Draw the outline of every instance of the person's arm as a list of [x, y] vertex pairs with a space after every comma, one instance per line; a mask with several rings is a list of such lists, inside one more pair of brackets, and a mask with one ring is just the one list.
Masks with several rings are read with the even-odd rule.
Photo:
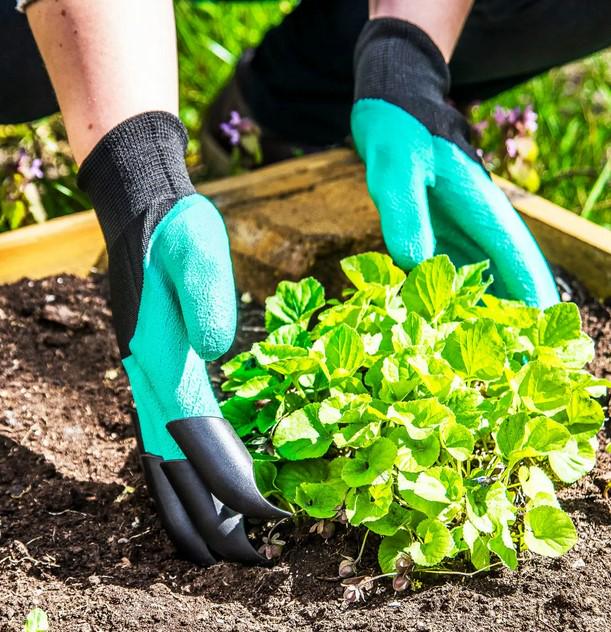
[[447, 63], [450, 59], [474, 0], [369, 0], [369, 19], [374, 19], [386, 17], [396, 18], [407, 21], [417, 26], [429, 35], [442, 53]]
[[445, 253], [458, 265], [489, 259], [495, 282], [493, 291], [505, 297], [523, 300], [530, 304], [546, 307], [559, 300], [552, 275], [533, 237], [501, 191], [485, 173], [475, 149], [470, 143], [468, 123], [448, 101], [450, 76], [447, 63], [472, 2], [465, 0], [415, 0], [411, 2], [372, 0], [370, 20], [365, 24], [355, 47], [355, 101], [352, 112], [351, 125], [356, 148], [365, 162], [368, 188], [379, 212], [386, 245], [397, 264], [407, 269], [436, 254]]
[[178, 115], [178, 81], [176, 44], [172, 1], [168, 0], [62, 0], [55, 1], [39, 0], [28, 7], [27, 17], [54, 87], [64, 120], [75, 159], [79, 165], [103, 136], [121, 122], [137, 114], [148, 111], [163, 111]]
[[239, 513], [264, 519], [286, 515], [263, 499], [255, 484], [251, 457], [229, 424], [223, 418], [207, 375], [206, 363], [227, 351], [233, 341], [236, 324], [235, 290], [226, 229], [217, 208], [193, 188], [184, 159], [188, 133], [178, 118], [177, 54], [172, 0], [38, 0], [27, 7], [26, 14], [54, 85], [76, 161], [80, 164], [79, 183], [93, 202], [107, 244], [113, 320], [121, 355], [137, 408], [136, 432], [147, 483], [168, 532], [180, 550], [193, 561], [205, 564], [215, 562], [215, 554], [234, 560], [258, 561], [262, 559], [248, 541]]

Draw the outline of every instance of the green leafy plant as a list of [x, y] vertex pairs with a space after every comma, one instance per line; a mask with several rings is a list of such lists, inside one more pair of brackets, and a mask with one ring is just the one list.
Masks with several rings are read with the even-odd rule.
[[501, 564], [514, 570], [523, 551], [554, 557], [564, 554], [578, 541], [575, 527], [556, 499], [555, 486], [575, 482], [593, 467], [603, 409], [596, 400], [611, 382], [595, 378], [582, 368], [593, 356], [593, 342], [581, 329], [580, 313], [574, 303], [557, 304], [543, 311], [485, 293], [493, 279], [485, 278], [487, 262], [456, 268], [445, 254], [419, 264], [407, 277], [385, 254], [368, 253], [343, 259], [341, 266], [354, 288], [346, 291], [344, 301], [326, 300], [323, 287], [313, 278], [279, 284], [276, 294], [266, 301], [267, 338], [225, 364], [223, 389], [234, 395], [222, 404], [223, 413], [252, 452], [261, 492], [284, 506], [321, 521], [345, 521], [381, 536], [377, 557], [383, 573], [403, 577], [407, 569], [449, 569], [467, 561], [478, 571]]
[[39, 608], [34, 608], [29, 613], [24, 624], [24, 632], [48, 632], [49, 628], [48, 618], [46, 612]]

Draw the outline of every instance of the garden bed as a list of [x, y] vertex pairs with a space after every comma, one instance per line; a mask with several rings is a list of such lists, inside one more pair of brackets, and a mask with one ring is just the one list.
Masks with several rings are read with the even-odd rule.
[[[327, 542], [303, 529], [292, 536], [280, 562], [271, 568], [248, 568], [224, 562], [205, 570], [178, 559], [160, 526], [141, 479], [130, 422], [131, 398], [111, 329], [106, 285], [102, 276], [83, 279], [68, 276], [21, 282], [0, 287], [0, 577], [0, 632], [21, 630], [24, 617], [34, 604], [48, 611], [52, 630], [71, 631], [208, 629], [213, 630], [431, 630], [560, 630], [598, 631], [606, 628], [611, 615], [611, 558], [611, 503], [603, 494], [611, 468], [611, 455], [600, 450], [597, 466], [582, 482], [560, 493], [561, 501], [577, 526], [580, 541], [565, 557], [555, 560], [538, 557], [525, 561], [518, 572], [503, 571], [472, 577], [438, 578], [415, 591], [396, 595], [388, 583], [380, 583], [365, 604], [348, 607], [341, 601], [342, 587], [334, 579], [340, 554], [355, 555], [359, 543], [357, 531], [340, 531]], [[581, 287], [563, 276], [559, 284], [564, 298], [579, 303], [586, 331], [597, 342], [597, 356], [590, 368], [597, 375], [611, 377], [611, 309], [594, 302]], [[242, 303], [240, 332], [234, 351], [244, 349], [263, 336], [261, 308]], [[375, 573], [376, 560], [365, 558], [362, 571]], [[219, 382], [218, 363], [212, 367], [212, 381]], [[601, 447], [609, 441], [602, 432]]]

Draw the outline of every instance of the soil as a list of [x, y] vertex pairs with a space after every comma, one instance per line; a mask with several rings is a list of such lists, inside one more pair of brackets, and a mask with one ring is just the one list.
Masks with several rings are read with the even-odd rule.
[[[311, 630], [316, 631], [358, 630], [477, 631], [608, 630], [611, 619], [611, 502], [602, 494], [611, 472], [611, 455], [600, 450], [597, 468], [582, 482], [561, 492], [562, 503], [577, 525], [581, 540], [569, 554], [558, 560], [535, 557], [525, 561], [518, 572], [502, 571], [475, 577], [436, 578], [414, 592], [394, 593], [389, 582], [378, 582], [366, 602], [348, 606], [341, 601], [342, 587], [334, 580], [340, 554], [355, 555], [358, 544], [356, 531], [341, 532], [326, 542], [305, 530], [292, 537], [280, 563], [270, 568], [245, 567], [223, 562], [205, 570], [177, 558], [155, 515], [140, 474], [130, 422], [132, 402], [111, 329], [105, 280], [100, 276], [83, 280], [64, 276], [35, 282], [26, 280], [0, 288], [0, 632], [21, 631], [26, 614], [36, 605], [48, 612], [52, 631], [70, 632], [193, 629], [227, 631]], [[579, 286], [563, 278], [559, 281], [564, 297], [580, 304], [586, 330], [597, 341], [597, 357], [590, 368], [599, 376], [611, 376], [611, 308], [594, 303]], [[242, 324], [236, 349], [245, 348], [262, 333], [260, 308], [242, 303]], [[366, 559], [364, 572], [375, 573], [375, 559]], [[602, 431], [601, 448], [610, 438]], [[218, 367], [212, 373], [218, 384]]]

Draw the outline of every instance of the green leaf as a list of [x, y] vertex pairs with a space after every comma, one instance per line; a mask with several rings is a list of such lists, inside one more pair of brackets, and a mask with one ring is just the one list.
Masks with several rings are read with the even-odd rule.
[[341, 262], [341, 267], [344, 273], [358, 290], [365, 290], [371, 285], [387, 288], [393, 293], [397, 293], [404, 282], [406, 277], [405, 273], [393, 263], [391, 258], [387, 255], [376, 252], [369, 252], [344, 258]]
[[578, 539], [576, 530], [569, 516], [563, 511], [555, 507], [543, 505], [533, 508], [526, 513], [524, 519], [525, 530], [524, 535], [524, 541], [529, 550], [547, 557], [558, 557], [569, 551], [576, 543]]
[[440, 430], [440, 436], [442, 444], [452, 457], [459, 461], [465, 461], [470, 457], [473, 452], [475, 443], [472, 433], [466, 427], [454, 422], [450, 422], [443, 425]]
[[276, 329], [268, 335], [266, 342], [278, 345], [287, 345], [299, 347], [307, 347], [309, 343], [309, 335], [305, 329], [299, 324], [286, 324]]
[[547, 364], [540, 361], [529, 362], [521, 371], [516, 378], [519, 382], [518, 392], [525, 407], [529, 410], [542, 413], [553, 414], [564, 408], [568, 402], [570, 391], [569, 381], [567, 373], [563, 368]]
[[404, 426], [411, 437], [415, 439], [421, 439], [431, 435], [434, 429], [445, 423], [450, 423], [454, 421], [454, 414], [448, 407], [440, 403], [436, 398], [432, 397], [405, 402], [397, 402], [388, 409], [388, 417], [394, 421]]
[[340, 379], [352, 376], [362, 365], [364, 361], [364, 349], [362, 340], [358, 333], [348, 325], [340, 324], [325, 334], [314, 343], [313, 350], [319, 353], [322, 359], [321, 366], [330, 379]]
[[378, 551], [378, 563], [383, 573], [391, 573], [396, 571], [396, 560], [402, 555], [408, 555], [410, 547], [412, 543], [412, 538], [408, 532], [401, 530], [395, 534], [382, 539]]
[[408, 510], [404, 508], [395, 501], [390, 506], [387, 514], [381, 518], [373, 521], [367, 522], [367, 528], [377, 534], [385, 536], [392, 536], [405, 526], [412, 523], [416, 512]]
[[323, 426], [318, 419], [319, 404], [308, 404], [303, 408], [296, 411], [281, 420], [276, 427], [273, 436], [273, 444], [279, 455], [289, 460], [296, 460], [321, 457], [326, 453], [332, 442], [332, 437], [327, 426]]
[[347, 488], [340, 480], [334, 480], [320, 483], [308, 482], [302, 482], [296, 490], [295, 499], [298, 505], [304, 509], [309, 516], [319, 519], [330, 518], [334, 516], [343, 503]]
[[392, 326], [392, 344], [395, 352], [400, 352], [411, 346], [422, 346], [430, 348], [434, 346], [436, 339], [436, 331], [427, 322], [424, 318], [415, 312], [409, 312], [404, 322]]
[[34, 608], [29, 613], [24, 624], [24, 632], [48, 632], [49, 628], [48, 618], [46, 612], [39, 608]]
[[524, 413], [520, 413], [508, 417], [502, 421], [496, 434], [495, 440], [498, 448], [502, 456], [509, 459], [514, 452], [516, 452], [522, 448], [526, 435], [526, 426], [529, 420], [528, 415]]
[[412, 543], [409, 549], [409, 552], [414, 562], [420, 566], [433, 566], [438, 564], [449, 554], [453, 547], [453, 538], [448, 528], [441, 521], [434, 519], [424, 519], [418, 526], [416, 530], [418, 540]]
[[278, 380], [271, 375], [267, 374], [251, 378], [251, 379], [243, 383], [235, 392], [238, 397], [249, 399], [263, 399], [274, 393], [274, 386], [278, 385]]
[[395, 464], [398, 469], [405, 472], [417, 472], [425, 470], [432, 466], [438, 459], [440, 451], [440, 443], [434, 433], [420, 439], [413, 439], [408, 433], [406, 428], [398, 427], [389, 432], [388, 438], [397, 446], [397, 455], [395, 460]]
[[361, 449], [356, 452], [353, 458], [346, 463], [342, 471], [341, 475], [346, 484], [352, 487], [358, 487], [371, 484], [383, 474], [389, 471], [392, 467], [397, 454], [397, 449], [394, 443], [390, 440], [386, 438], [380, 438], [368, 448]]
[[325, 304], [325, 295], [323, 286], [314, 278], [308, 277], [298, 282], [284, 281], [280, 282], [274, 295], [266, 300], [265, 322], [267, 330], [271, 333], [283, 325], [288, 324], [299, 324], [305, 328], [312, 314]]
[[351, 447], [358, 448], [367, 448], [380, 438], [381, 432], [381, 422], [372, 422], [364, 421], [340, 427], [333, 435], [334, 444], [339, 448]]
[[408, 311], [414, 311], [430, 322], [436, 319], [449, 305], [454, 295], [454, 285], [456, 277], [456, 270], [454, 266], [446, 255], [438, 255], [419, 264], [409, 274], [401, 292], [402, 299]]
[[300, 484], [306, 482], [321, 482], [327, 479], [329, 472], [328, 462], [321, 459], [311, 459], [294, 462], [289, 462], [282, 465], [278, 473], [275, 481], [275, 485], [290, 502], [295, 502], [296, 498], [296, 491]]
[[511, 535], [511, 531], [507, 525], [498, 526], [496, 534], [488, 541], [488, 548], [498, 556], [505, 566], [511, 570], [516, 570], [518, 565], [516, 548]]
[[540, 312], [537, 308], [529, 307], [518, 301], [503, 299], [498, 298], [489, 294], [485, 294], [482, 299], [485, 306], [475, 309], [474, 314], [481, 318], [488, 318], [494, 321], [498, 325], [510, 327], [514, 327], [518, 329], [527, 329], [535, 325]]
[[407, 361], [416, 372], [431, 395], [440, 399], [446, 399], [454, 389], [464, 387], [464, 383], [458, 377], [448, 362], [444, 358], [428, 357], [421, 355], [411, 357], [407, 357]]
[[262, 495], [266, 497], [275, 492], [277, 489], [275, 485], [275, 481], [277, 474], [277, 470], [275, 464], [270, 461], [266, 461], [254, 460], [254, 468], [255, 480], [258, 488]]
[[584, 390], [577, 390], [572, 392], [567, 409], [568, 423], [567, 427], [570, 433], [575, 435], [584, 433], [589, 436], [595, 435], [600, 429], [604, 421], [604, 412], [602, 406]]
[[551, 452], [549, 455], [549, 463], [552, 470], [560, 480], [566, 483], [573, 483], [581, 478], [587, 473], [592, 470], [596, 462], [596, 454], [597, 440], [595, 436], [588, 440], [579, 441], [572, 437], [566, 444], [562, 450]]
[[544, 454], [563, 449], [571, 437], [567, 429], [561, 424], [546, 417], [537, 417], [528, 421], [526, 425], [527, 437], [524, 443], [524, 447], [532, 449], [535, 454]]
[[316, 358], [309, 356], [308, 350], [290, 345], [276, 344], [265, 342], [253, 344], [252, 352], [258, 363], [262, 366], [269, 370], [273, 370], [287, 376], [294, 376], [311, 372], [317, 368], [318, 364]]
[[464, 265], [457, 270], [456, 281], [456, 295], [455, 302], [463, 307], [471, 307], [476, 305], [483, 296], [486, 290], [492, 283], [494, 279], [489, 275], [485, 281], [483, 275], [489, 268], [489, 262], [488, 260], [476, 263]]
[[253, 400], [244, 399], [236, 396], [222, 402], [220, 406], [223, 417], [229, 422], [240, 437], [241, 438], [249, 434], [253, 430], [256, 425], [256, 406]]
[[361, 524], [371, 522], [379, 519], [387, 514], [393, 501], [392, 479], [386, 482], [378, 485], [374, 485], [349, 490], [345, 500], [346, 514], [350, 524], [357, 526]]
[[476, 570], [487, 570], [490, 566], [490, 558], [488, 546], [489, 537], [480, 535], [479, 531], [475, 527], [468, 519], [463, 526], [463, 538], [470, 552], [470, 558], [472, 563]]
[[428, 471], [417, 473], [399, 472], [397, 479], [397, 486], [400, 494], [409, 506], [425, 514], [429, 517], [437, 517], [448, 512], [453, 504], [461, 498], [464, 492], [461, 476], [448, 467], [432, 467]]
[[505, 361], [505, 347], [493, 321], [486, 319], [474, 321], [466, 321], [457, 326], [446, 340], [442, 355], [457, 372], [469, 379], [490, 380], [496, 379], [501, 375]]
[[524, 495], [530, 499], [530, 506], [546, 505], [559, 506], [556, 496], [553, 483], [542, 469], [537, 466], [521, 466], [518, 472], [518, 476]]
[[549, 307], [545, 310], [538, 323], [538, 344], [551, 347], [555, 347], [569, 341], [580, 337], [581, 331], [581, 319], [578, 307], [573, 303], [559, 303]]

